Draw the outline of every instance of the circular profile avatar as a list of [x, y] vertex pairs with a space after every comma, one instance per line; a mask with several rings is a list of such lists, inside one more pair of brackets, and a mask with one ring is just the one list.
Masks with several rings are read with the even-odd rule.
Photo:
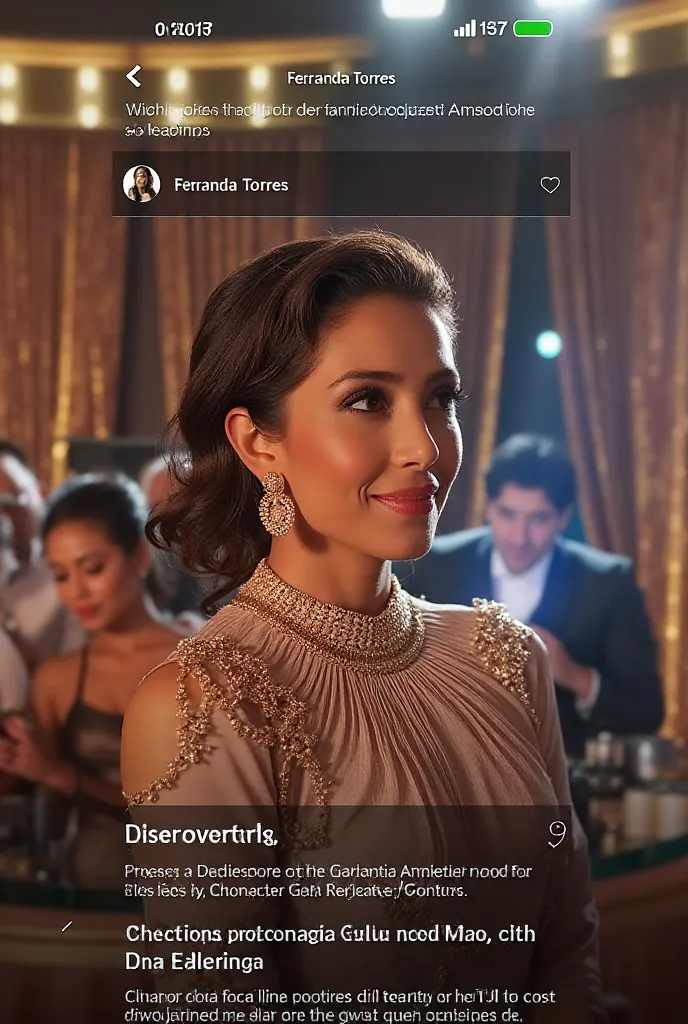
[[128, 198], [135, 202], [146, 202], [155, 198], [160, 189], [160, 180], [158, 174], [150, 167], [143, 165], [139, 165], [130, 169], [125, 175], [123, 181], [123, 189]]

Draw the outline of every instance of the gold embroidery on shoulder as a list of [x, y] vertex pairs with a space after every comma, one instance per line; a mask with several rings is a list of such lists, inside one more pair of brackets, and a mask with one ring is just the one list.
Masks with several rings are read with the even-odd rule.
[[504, 605], [484, 599], [475, 599], [472, 604], [477, 614], [472, 640], [473, 649], [496, 680], [521, 701], [535, 725], [539, 725], [525, 681], [525, 669], [530, 654], [529, 641], [533, 634], [531, 629], [511, 617]]
[[[324, 810], [308, 838], [298, 836], [300, 829], [295, 820], [285, 821], [294, 845], [310, 847], [324, 836], [329, 800], [329, 786], [314, 751], [318, 739], [304, 728], [308, 707], [295, 699], [289, 689], [276, 685], [271, 678], [266, 665], [259, 659], [241, 650], [222, 637], [205, 639], [193, 637], [180, 641], [173, 657], [180, 669], [177, 694], [178, 740], [179, 752], [162, 776], [138, 793], [124, 795], [130, 806], [157, 802], [161, 790], [173, 788], [183, 770], [203, 761], [212, 748], [207, 741], [213, 713], [218, 709], [223, 711], [238, 734], [265, 747], [279, 747], [285, 756], [278, 780], [278, 804], [287, 809], [293, 764], [299, 765], [310, 777], [317, 807]], [[199, 681], [203, 699], [195, 712], [192, 708], [184, 682], [190, 673]], [[241, 704], [252, 704], [262, 712], [268, 724], [255, 726], [238, 714]], [[212, 678], [207, 665], [214, 665], [225, 679], [221, 683]]]

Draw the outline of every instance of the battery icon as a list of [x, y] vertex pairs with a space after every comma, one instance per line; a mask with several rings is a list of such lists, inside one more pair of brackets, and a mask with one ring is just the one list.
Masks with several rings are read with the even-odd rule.
[[513, 31], [515, 36], [520, 37], [543, 37], [550, 36], [553, 31], [553, 25], [551, 21], [545, 20], [516, 20], [513, 25]]

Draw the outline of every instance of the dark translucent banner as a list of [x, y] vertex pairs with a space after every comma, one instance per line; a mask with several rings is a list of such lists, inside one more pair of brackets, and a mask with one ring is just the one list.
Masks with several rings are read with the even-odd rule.
[[145, 920], [132, 922], [126, 933], [127, 1020], [143, 1020], [140, 1011], [159, 1005], [146, 997], [153, 975], [156, 997], [178, 1007], [254, 1010], [242, 1020], [384, 1024], [474, 1020], [530, 1020], [534, 1006], [566, 1007], [571, 966], [569, 950], [558, 984], [556, 970], [540, 967], [556, 957], [559, 944], [582, 942], [580, 957], [585, 958], [586, 915], [590, 914], [585, 857], [568, 808], [282, 808], [145, 808], [136, 808], [126, 834], [133, 860], [126, 870], [125, 891], [144, 900]]
[[[396, 807], [373, 808], [135, 807], [125, 830], [129, 854], [122, 866], [121, 906], [105, 914], [66, 909], [36, 920], [36, 942], [5, 954], [14, 967], [0, 966], [8, 1020], [78, 1024], [214, 1021], [244, 1024], [436, 1024], [466, 1021], [504, 1021], [549, 1024], [599, 1023], [595, 931], [584, 840], [567, 807], [514, 808]], [[41, 971], [41, 985], [30, 983], [37, 969]]]
[[114, 216], [378, 218], [399, 217], [564, 217], [570, 215], [570, 153], [559, 152], [212, 152], [199, 150], [184, 152], [113, 153], [112, 210]]

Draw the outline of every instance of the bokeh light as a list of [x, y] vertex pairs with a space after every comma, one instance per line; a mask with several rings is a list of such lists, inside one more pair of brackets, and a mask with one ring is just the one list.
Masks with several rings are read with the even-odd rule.
[[560, 354], [562, 349], [562, 341], [560, 336], [555, 331], [549, 330], [541, 333], [536, 340], [536, 349], [538, 353], [542, 358], [551, 359], [557, 358]]

